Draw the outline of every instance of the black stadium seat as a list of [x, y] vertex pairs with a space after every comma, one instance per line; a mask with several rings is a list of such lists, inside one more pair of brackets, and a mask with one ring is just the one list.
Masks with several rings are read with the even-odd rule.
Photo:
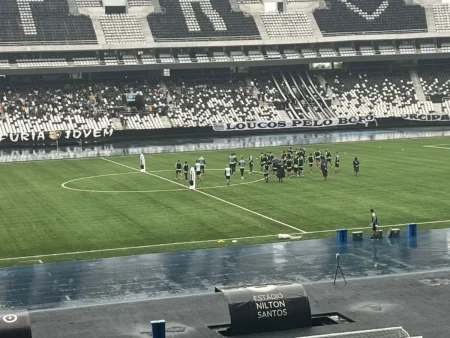
[[410, 30], [418, 30], [427, 31], [427, 25], [425, 13], [425, 9], [419, 5], [406, 5], [404, 0], [326, 0], [327, 8], [315, 10], [313, 14], [322, 33], [349, 33], [377, 31], [390, 32], [394, 32]]
[[69, 8], [67, 0], [37, 0], [33, 1], [21, 0], [0, 0], [0, 42], [16, 43], [21, 43], [28, 41], [44, 42], [47, 41], [66, 41], [70, 40], [75, 41], [86, 40], [97, 41], [92, 22], [88, 16], [82, 15], [73, 15], [69, 13]]
[[153, 13], [148, 16], [148, 21], [153, 35], [155, 39], [171, 38], [187, 38], [191, 39], [207, 37], [229, 37], [233, 36], [240, 37], [253, 36], [253, 39], [260, 39], [260, 35], [258, 29], [252, 16], [245, 16], [243, 12], [236, 12], [232, 11], [229, 1], [225, 0], [206, 0], [194, 1], [172, 0], [159, 0], [163, 13]]

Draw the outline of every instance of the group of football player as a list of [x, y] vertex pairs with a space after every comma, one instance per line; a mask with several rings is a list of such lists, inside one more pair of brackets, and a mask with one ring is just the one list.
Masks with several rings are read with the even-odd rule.
[[[305, 148], [295, 149], [295, 150], [291, 147], [287, 150], [283, 151], [279, 158], [271, 152], [262, 152], [260, 156], [260, 162], [261, 170], [267, 183], [270, 172], [277, 177], [279, 182], [283, 182], [283, 177], [297, 177], [304, 176], [305, 168], [307, 165], [309, 168], [309, 172], [312, 173], [314, 169], [314, 163], [316, 169], [321, 171], [325, 180], [327, 179], [329, 167], [333, 167], [332, 158], [332, 154], [328, 149], [323, 153], [318, 149], [308, 155], [308, 157]], [[340, 170], [340, 156], [338, 152], [336, 152], [334, 164], [334, 168], [336, 175]], [[249, 162], [252, 157], [251, 155], [249, 158]]]

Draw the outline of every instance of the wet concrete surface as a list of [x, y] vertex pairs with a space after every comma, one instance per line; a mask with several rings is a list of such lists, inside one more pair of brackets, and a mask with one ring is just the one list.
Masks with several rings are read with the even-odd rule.
[[231, 286], [249, 284], [261, 284], [285, 282], [307, 283], [318, 283], [333, 280], [336, 267], [336, 253], [340, 253], [341, 266], [347, 278], [352, 279], [423, 272], [450, 271], [450, 229], [421, 231], [416, 239], [407, 238], [404, 231], [399, 239], [369, 240], [367, 236], [362, 242], [354, 242], [350, 239], [347, 245], [338, 245], [335, 238], [290, 242], [176, 252], [48, 264], [41, 264], [6, 268], [0, 269], [0, 309], [24, 309], [33, 310], [74, 307], [137, 301], [149, 299], [209, 293], [213, 291], [215, 286]]

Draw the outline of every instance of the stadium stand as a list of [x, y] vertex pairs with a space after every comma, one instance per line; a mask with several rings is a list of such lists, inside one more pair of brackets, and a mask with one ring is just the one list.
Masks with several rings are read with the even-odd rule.
[[339, 116], [365, 116], [372, 114], [377, 118], [392, 116], [400, 117], [405, 114], [418, 113], [428, 113], [434, 110], [433, 106], [431, 102], [419, 102], [411, 80], [407, 80], [408, 74], [388, 75], [378, 74], [350, 74], [340, 73], [333, 76], [329, 74], [325, 76], [325, 80], [329, 83], [333, 93], [332, 100], [332, 109], [335, 114]]
[[279, 51], [274, 49], [267, 49], [266, 52], [267, 58], [270, 59], [281, 59], [281, 55]]
[[[174, 127], [208, 126], [212, 123], [225, 122], [255, 121], [262, 120], [277, 120], [281, 119], [274, 106], [270, 106], [262, 104], [258, 101], [253, 92], [254, 87], [248, 86], [241, 82], [223, 80], [216, 83], [204, 84], [196, 84], [188, 85], [183, 83], [169, 85], [169, 90], [175, 107], [167, 114], [171, 122]], [[269, 100], [274, 97], [269, 89], [263, 92]]]
[[375, 51], [373, 47], [371, 46], [360, 46], [360, 51], [361, 55], [374, 55], [375, 53]]
[[37, 0], [32, 2], [25, 0], [2, 0], [0, 3], [0, 42], [5, 42], [13, 44], [21, 44], [27, 42], [83, 41], [85, 42], [96, 43], [97, 39], [92, 22], [88, 16], [82, 15], [73, 15], [69, 13], [69, 8], [67, 0]]
[[202, 62], [202, 63], [206, 62], [210, 62], [210, 59], [207, 53], [196, 53], [196, 56], [197, 62]]
[[76, 5], [79, 7], [101, 7], [102, 5], [102, 4], [101, 0], [76, 0]]
[[313, 36], [312, 30], [310, 25], [304, 12], [302, 11], [297, 11], [295, 12], [289, 12], [285, 13], [273, 12], [261, 13], [261, 17], [265, 27], [267, 33], [270, 38], [287, 39], [302, 37], [308, 37]]
[[73, 130], [96, 129], [105, 129], [113, 126], [109, 118], [105, 115], [97, 117], [79, 113], [65, 114], [46, 114], [39, 117], [24, 113], [5, 113], [4, 118], [0, 120], [0, 134], [4, 135], [8, 134], [46, 131], [46, 132], [58, 130]]
[[102, 29], [107, 43], [110, 44], [139, 43], [145, 43], [145, 38], [141, 24], [138, 17], [134, 15], [126, 14], [110, 14], [100, 18]]
[[450, 52], [450, 42], [442, 42], [441, 47], [441, 51], [444, 52]]
[[0, 60], [0, 68], [8, 68], [10, 67], [9, 60]]
[[80, 66], [95, 65], [99, 65], [99, 59], [98, 59], [95, 57], [82, 57], [78, 58], [73, 58], [73, 61], [74, 65]]
[[356, 52], [354, 48], [352, 47], [340, 47], [339, 50], [339, 54], [342, 56], [355, 56], [356, 54]]
[[415, 30], [427, 31], [427, 23], [425, 13], [425, 9], [419, 5], [406, 5], [405, 0], [391, 0], [387, 1], [375, 0], [344, 1], [338, 0], [326, 0], [327, 7], [323, 9], [316, 9], [313, 14], [322, 33], [325, 34], [347, 34], [352, 33], [361, 34], [365, 32], [379, 32], [390, 33]]
[[298, 51], [294, 49], [285, 49], [284, 51], [284, 55], [286, 59], [297, 59], [301, 58], [301, 57]]
[[[366, 116], [371, 114], [377, 118], [390, 117], [400, 117], [406, 114], [435, 112], [434, 102], [443, 102], [442, 107], [444, 112], [450, 111], [450, 103], [444, 99], [450, 94], [450, 73], [443, 71], [438, 73], [424, 72], [420, 76], [420, 82], [428, 101], [418, 99], [409, 73], [384, 74], [380, 73], [367, 73], [325, 72], [321, 75], [310, 75], [305, 71], [286, 70], [275, 74], [270, 78], [252, 75], [232, 80], [212, 80], [204, 78], [195, 83], [171, 82], [161, 88], [142, 81], [130, 80], [88, 84], [76, 84], [57, 86], [4, 88], [1, 92], [0, 112], [4, 112], [2, 127], [7, 131], [18, 131], [55, 130], [62, 122], [68, 128], [98, 127], [113, 123], [112, 119], [119, 116], [124, 128], [144, 129], [155, 128], [208, 126], [213, 123], [287, 119], [317, 119], [344, 116]], [[127, 94], [142, 96], [142, 104], [129, 106]], [[123, 64], [136, 64], [135, 56], [123, 55]], [[80, 58], [78, 62], [99, 62], [94, 58]], [[330, 107], [324, 102], [329, 99]], [[110, 57], [117, 62], [118, 58]]]
[[16, 61], [19, 68], [32, 67], [51, 67], [64, 66], [68, 66], [66, 59], [62, 58], [56, 58], [52, 59], [19, 59]]
[[436, 45], [431, 43], [426, 43], [428, 44], [420, 44], [420, 47], [421, 53], [436, 53]]
[[224, 52], [213, 52], [213, 60], [217, 62], [225, 62], [229, 61], [229, 59], [228, 55]]
[[414, 54], [416, 53], [416, 49], [414, 45], [409, 44], [399, 45], [399, 50], [400, 54]]
[[248, 56], [249, 60], [254, 60], [252, 61], [260, 60], [264, 60], [264, 56], [261, 51], [257, 50], [252, 50], [254, 51], [248, 51]]
[[133, 7], [134, 6], [150, 6], [152, 5], [152, 1], [150, 0], [128, 0], [128, 2], [129, 6]]
[[303, 48], [302, 47], [301, 52], [304, 58], [313, 58], [317, 57], [317, 54], [315, 50], [311, 48]]
[[141, 62], [144, 64], [155, 64], [156, 62], [156, 60], [153, 54], [142, 54], [141, 57]]
[[450, 72], [447, 70], [442, 70], [438, 72], [423, 71], [420, 75], [420, 82], [426, 96], [435, 97], [443, 97], [450, 96]]
[[448, 4], [434, 4], [433, 6], [433, 10], [434, 20], [437, 33], [438, 32], [449, 32], [450, 30], [450, 5]]
[[217, 38], [236, 37], [240, 39], [260, 39], [260, 35], [258, 29], [252, 16], [247, 16], [243, 13], [233, 11], [229, 1], [217, 0], [203, 0], [199, 1], [185, 0], [160, 0], [159, 2], [164, 11], [150, 14], [148, 20], [153, 36], [156, 40], [161, 39], [190, 39], [214, 37]]
[[396, 51], [393, 45], [379, 45], [378, 48], [379, 53], [385, 55], [389, 55], [396, 54]]

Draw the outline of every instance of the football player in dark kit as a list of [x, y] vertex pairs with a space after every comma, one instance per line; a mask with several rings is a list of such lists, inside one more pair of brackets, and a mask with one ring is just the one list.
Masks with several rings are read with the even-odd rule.
[[267, 162], [263, 167], [263, 172], [264, 178], [266, 183], [268, 183], [269, 178], [270, 166]]
[[260, 156], [260, 160], [261, 172], [263, 169], [263, 167], [265, 163], [266, 159], [266, 157], [264, 153], [262, 152], [261, 152]]
[[294, 174], [297, 178], [299, 175], [299, 157], [298, 155], [296, 156], [295, 157], [293, 161], [293, 168]]
[[312, 153], [309, 154], [311, 155], [309, 155], [307, 160], [308, 160], [309, 167], [310, 169], [310, 173], [312, 173], [313, 164], [314, 162], [314, 158]]
[[315, 153], [314, 154], [316, 161], [316, 168], [318, 169], [320, 168], [321, 156], [321, 151], [320, 153], [319, 149], [316, 149]]
[[176, 173], [176, 178], [177, 180], [180, 176], [181, 178], [182, 164], [180, 160], [178, 160], [175, 165]]
[[326, 161], [322, 161], [321, 165], [321, 169], [323, 176], [325, 182], [327, 180], [328, 172], [327, 163]]
[[287, 175], [288, 175], [290, 179], [293, 173], [292, 167], [293, 163], [293, 160], [290, 158], [288, 158], [286, 162], [286, 169]]
[[339, 156], [338, 152], [336, 152], [335, 163], [335, 174], [339, 173], [340, 169], [340, 154]]
[[359, 167], [360, 163], [358, 159], [357, 158], [356, 156], [353, 162], [354, 172], [357, 177], [359, 173]]
[[325, 154], [328, 165], [332, 166], [330, 167], [334, 166], [332, 164], [332, 155], [330, 151], [328, 150], [326, 150]]
[[183, 166], [183, 171], [186, 182], [188, 180], [189, 166], [186, 160]]
[[299, 159], [299, 174], [300, 176], [304, 176], [304, 164], [305, 160], [303, 156], [300, 156]]
[[249, 168], [249, 172], [250, 174], [253, 173], [253, 156], [251, 155], [250, 154], [248, 160]]

